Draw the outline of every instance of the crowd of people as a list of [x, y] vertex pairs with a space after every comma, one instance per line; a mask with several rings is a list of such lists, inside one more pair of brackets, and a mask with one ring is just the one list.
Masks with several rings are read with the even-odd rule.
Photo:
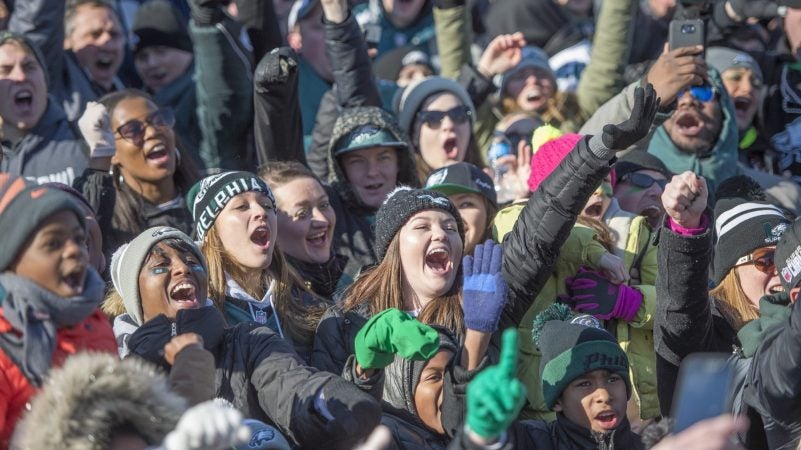
[[[665, 450], [801, 449], [801, 308], [801, 166], [801, 0], [0, 0], [0, 449], [220, 450], [225, 449], [652, 449]], [[721, 405], [684, 430], [679, 406], [690, 378], [682, 363], [701, 352], [726, 354], [725, 398], [699, 398], [700, 403]], [[674, 32], [702, 22], [703, 45], [677, 46]]]

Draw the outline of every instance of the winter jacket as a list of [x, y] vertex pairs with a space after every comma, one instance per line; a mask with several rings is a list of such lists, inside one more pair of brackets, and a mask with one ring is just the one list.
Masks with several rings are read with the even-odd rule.
[[[70, 122], [77, 122], [84, 110], [87, 102], [97, 100], [109, 91], [92, 80], [71, 51], [64, 49], [65, 27], [64, 29], [65, 2], [52, 2], [48, 0], [32, 0], [21, 2], [15, 2], [13, 13], [9, 22], [9, 30], [25, 36], [41, 51], [48, 76], [48, 91], [62, 108]], [[124, 88], [122, 83], [115, 77], [111, 91]]]
[[[111, 256], [120, 246], [133, 240], [139, 232], [129, 232], [119, 228], [119, 224], [114, 216], [115, 205], [118, 193], [114, 186], [112, 176], [106, 172], [88, 169], [72, 184], [81, 192], [91, 205], [97, 216], [97, 220], [103, 235], [103, 251], [107, 261], [111, 261]], [[175, 200], [164, 205], [154, 205], [150, 203], [130, 188], [124, 182], [120, 184], [120, 189], [126, 189], [141, 202], [141, 218], [143, 222], [142, 230], [156, 226], [167, 226], [176, 228], [190, 235], [194, 232], [194, 221], [182, 195], [177, 196]]]
[[355, 353], [354, 345], [356, 336], [359, 330], [368, 320], [370, 315], [367, 303], [364, 303], [354, 310], [344, 311], [340, 305], [331, 306], [322, 317], [315, 336], [311, 365], [315, 368], [335, 374], [342, 374], [349, 357]]
[[337, 298], [353, 280], [351, 277], [343, 273], [346, 261], [346, 258], [340, 255], [333, 254], [329, 260], [325, 264], [320, 264], [300, 261], [288, 255], [284, 255], [286, 259], [293, 268], [296, 269], [301, 277], [305, 282], [305, 287], [316, 294], [324, 298], [333, 299]]
[[302, 120], [302, 126], [304, 141], [310, 142], [312, 133], [315, 123], [315, 119], [323, 96], [331, 87], [331, 83], [320, 76], [309, 62], [301, 56], [299, 59], [298, 98]]
[[[25, 411], [30, 398], [39, 391], [32, 385], [15, 362], [4, 351], [0, 350], [0, 448], [7, 448], [12, 433], [15, 425]], [[81, 351], [86, 350], [116, 354], [117, 348], [109, 322], [103, 313], [98, 308], [92, 315], [75, 327], [59, 329], [56, 336], [56, 346], [52, 360], [52, 367], [58, 367], [62, 365], [65, 359]], [[9, 333], [13, 331], [10, 323], [6, 320], [0, 306], [0, 334]]]
[[417, 46], [434, 39], [434, 23], [432, 13], [432, 0], [426, 0], [421, 8], [417, 18], [410, 24], [402, 28], [396, 27], [388, 18], [381, 0], [370, 0], [353, 8], [353, 13], [362, 29], [374, 27], [380, 30], [380, 36], [377, 43], [377, 49], [379, 57], [391, 50], [409, 45]]
[[760, 300], [760, 318], [746, 324], [737, 335], [743, 344], [743, 358], [753, 355], [746, 380], [743, 395], [744, 402], [761, 415], [762, 427], [766, 436], [769, 449], [795, 449], [801, 436], [801, 400], [801, 379], [799, 372], [801, 353], [801, 307], [797, 302], [790, 306], [770, 302], [768, 296]]
[[658, 270], [656, 280], [657, 303], [654, 321], [654, 347], [657, 358], [657, 389], [662, 416], [670, 415], [674, 389], [678, 375], [678, 370], [682, 360], [692, 352], [719, 352], [730, 353], [734, 345], [740, 345], [735, 330], [716, 308], [715, 300], [708, 297], [708, 269], [711, 265], [713, 232], [710, 228], [697, 236], [681, 236], [663, 225], [658, 236]]
[[[644, 449], [640, 436], [631, 431], [628, 421], [625, 417], [621, 424], [611, 432], [601, 434], [576, 425], [559, 413], [555, 421], [547, 422], [539, 420], [530, 420], [514, 422], [506, 434], [506, 444], [499, 448], [503, 450], [520, 449], [553, 450], [609, 450], [616, 449], [635, 450]], [[471, 443], [463, 430], [449, 446], [448, 450], [485, 450], [488, 448]]]
[[190, 149], [196, 162], [209, 173], [225, 170], [237, 170], [245, 166], [244, 155], [249, 142], [249, 130], [252, 123], [252, 99], [251, 64], [237, 40], [223, 22], [210, 26], [200, 27], [191, 22], [189, 28], [194, 50], [194, 63], [183, 75], [155, 92], [154, 98], [159, 105], [171, 107], [175, 112], [176, 122], [175, 131], [182, 138], [183, 148]]
[[[223, 318], [213, 307], [179, 311], [174, 322], [161, 315], [149, 320], [131, 335], [128, 344], [132, 353], [167, 369], [163, 356], [163, 347], [174, 335], [193, 332], [203, 337], [204, 347], [215, 355], [215, 370], [216, 395], [229, 401], [246, 416], [273, 424], [291, 441], [303, 448], [351, 448], [359, 438], [366, 436], [378, 422], [379, 406], [375, 400], [339, 378], [303, 365], [288, 343], [270, 329], [254, 323], [243, 323], [231, 328], [224, 328]], [[321, 396], [326, 406], [338, 405], [336, 419], [327, 422], [315, 406]], [[342, 407], [350, 409], [347, 414], [342, 411]]]
[[37, 124], [17, 143], [2, 142], [2, 160], [0, 160], [0, 171], [22, 176], [38, 183], [58, 182], [69, 185], [88, 167], [88, 149], [82, 139], [77, 128], [72, 126], [62, 110], [52, 96], [48, 100], [47, 108]]
[[[615, 252], [622, 259], [629, 272], [637, 265], [640, 279], [633, 284], [643, 295], [643, 302], [634, 319], [629, 322], [611, 320], [606, 322], [606, 327], [617, 339], [631, 361], [632, 397], [640, 409], [641, 419], [656, 418], [659, 414], [656, 384], [655, 358], [653, 347], [652, 327], [656, 303], [656, 293], [654, 285], [656, 273], [656, 247], [649, 244], [650, 232], [643, 217], [623, 214], [614, 201], [607, 213], [608, 217], [623, 216], [618, 220], [623, 228], [622, 241]], [[597, 270], [600, 258], [606, 251], [593, 230], [577, 223], [560, 250], [553, 272], [518, 325], [521, 362], [518, 366], [518, 377], [527, 387], [528, 402], [522, 413], [523, 418], [553, 421], [556, 415], [546, 407], [543, 399], [539, 369], [541, 353], [531, 338], [532, 322], [537, 315], [556, 301], [557, 297], [566, 293], [565, 279], [575, 274], [582, 265]], [[494, 223], [499, 239], [503, 239], [504, 232], [512, 228], [519, 215], [523, 205], [515, 204], [499, 212]]]

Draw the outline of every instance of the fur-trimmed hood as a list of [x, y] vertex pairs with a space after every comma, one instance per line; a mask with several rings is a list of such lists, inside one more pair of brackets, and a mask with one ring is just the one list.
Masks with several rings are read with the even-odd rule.
[[122, 361], [111, 355], [95, 353], [80, 353], [69, 358], [61, 368], [51, 372], [51, 376], [39, 395], [33, 400], [31, 410], [19, 424], [11, 448], [16, 449], [102, 450], [108, 447], [110, 430], [125, 425], [138, 432], [148, 445], [158, 445], [175, 426], [187, 407], [186, 401], [170, 390], [167, 379], [156, 367], [138, 358], [129, 358]]
[[370, 209], [359, 200], [352, 189], [338, 160], [334, 154], [338, 144], [341, 139], [357, 128], [366, 125], [374, 125], [391, 133], [397, 140], [408, 144], [406, 150], [398, 150], [399, 173], [397, 179], [397, 184], [419, 187], [420, 183], [416, 174], [415, 156], [412, 146], [407, 137], [401, 130], [393, 116], [386, 111], [378, 107], [356, 107], [343, 110], [342, 114], [337, 120], [334, 126], [328, 148], [329, 183], [337, 192], [347, 204]]

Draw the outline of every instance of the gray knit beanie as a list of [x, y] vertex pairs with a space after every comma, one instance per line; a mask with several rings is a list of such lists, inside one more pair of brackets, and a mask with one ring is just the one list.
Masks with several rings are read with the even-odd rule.
[[415, 122], [416, 115], [421, 109], [426, 99], [435, 94], [447, 92], [452, 94], [458, 98], [464, 105], [469, 107], [472, 113], [470, 117], [472, 127], [473, 123], [474, 125], [476, 113], [473, 102], [465, 88], [455, 81], [443, 77], [433, 76], [416, 81], [405, 88], [397, 92], [393, 101], [395, 113], [398, 117], [398, 121], [400, 126], [407, 134], [412, 135], [412, 128]]
[[137, 325], [143, 325], [143, 312], [138, 283], [141, 268], [151, 249], [159, 242], [170, 239], [178, 239], [187, 243], [193, 251], [207, 273], [207, 268], [205, 258], [191, 238], [181, 231], [171, 227], [153, 227], [142, 232], [132, 241], [116, 250], [112, 257], [110, 271], [114, 287], [122, 298], [127, 313], [134, 320]]

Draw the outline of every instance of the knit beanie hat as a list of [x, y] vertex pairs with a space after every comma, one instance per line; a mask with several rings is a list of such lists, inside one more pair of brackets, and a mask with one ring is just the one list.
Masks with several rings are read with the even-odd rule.
[[549, 141], [540, 146], [538, 150], [532, 155], [531, 164], [531, 171], [528, 182], [529, 191], [534, 192], [538, 187], [558, 166], [564, 158], [576, 145], [582, 139], [582, 135], [572, 133], [563, 135], [555, 139]]
[[186, 242], [207, 272], [205, 258], [191, 238], [181, 231], [170, 227], [153, 227], [142, 232], [129, 243], [118, 248], [112, 256], [110, 270], [113, 286], [123, 300], [126, 311], [138, 326], [143, 324], [143, 313], [138, 284], [139, 274], [144, 263], [153, 246], [162, 241], [170, 239], [177, 239]]
[[140, 6], [136, 13], [132, 29], [134, 36], [133, 50], [135, 54], [147, 47], [154, 46], [165, 46], [188, 52], [193, 52], [192, 42], [187, 29], [186, 24], [179, 11], [167, 0], [149, 0]]
[[41, 186], [27, 181], [21, 177], [7, 173], [0, 173], [0, 229], [2, 233], [0, 240], [0, 272], [5, 271], [14, 261], [28, 240], [37, 230], [41, 222], [58, 211], [66, 210], [74, 212], [80, 224], [84, 227], [84, 210], [65, 192], [45, 186]]
[[736, 265], [738, 259], [749, 254], [758, 248], [775, 245], [789, 226], [790, 222], [780, 208], [765, 202], [751, 201], [736, 197], [717, 200], [715, 207], [715, 229], [717, 240], [715, 245], [714, 266], [714, 283], [719, 284], [732, 267]]
[[628, 398], [631, 394], [631, 384], [627, 356], [613, 336], [601, 327], [600, 322], [592, 316], [586, 315], [575, 316], [566, 305], [558, 303], [552, 305], [537, 316], [533, 324], [533, 339], [541, 351], [540, 374], [544, 398], [547, 408], [552, 409], [568, 384], [578, 377], [595, 370], [605, 369], [621, 376], [625, 382]]
[[521, 61], [513, 68], [503, 73], [496, 80], [496, 84], [499, 88], [499, 92], [502, 97], [507, 94], [505, 90], [507, 83], [512, 76], [525, 69], [531, 67], [542, 69], [555, 81], [556, 77], [553, 70], [550, 65], [548, 54], [541, 48], [533, 46], [527, 46], [522, 49]]
[[455, 81], [445, 78], [437, 76], [434, 76], [418, 80], [396, 93], [393, 103], [395, 112], [398, 117], [398, 121], [402, 130], [412, 136], [412, 130], [417, 114], [421, 109], [425, 101], [433, 95], [445, 92], [450, 93], [457, 97], [465, 106], [469, 107], [472, 113], [470, 117], [472, 127], [473, 123], [474, 125], [476, 113], [472, 100], [464, 87]]
[[424, 210], [437, 209], [442, 210], [452, 215], [456, 221], [460, 237], [464, 242], [464, 226], [459, 211], [446, 196], [437, 192], [421, 189], [413, 189], [405, 186], [401, 186], [392, 191], [376, 213], [375, 249], [379, 264], [383, 259], [389, 245], [395, 235], [406, 222], [416, 213]]
[[0, 47], [10, 41], [21, 42], [33, 55], [41, 67], [45, 77], [46, 83], [49, 87], [49, 74], [45, 59], [39, 48], [23, 35], [9, 31], [0, 31]]
[[705, 52], [705, 58], [707, 63], [721, 74], [729, 69], [741, 67], [751, 69], [754, 75], [762, 82], [763, 76], [760, 66], [754, 58], [746, 52], [724, 47], [708, 47]]
[[253, 191], [265, 193], [275, 205], [275, 199], [268, 185], [260, 178], [251, 172], [239, 171], [230, 171], [209, 176], [202, 179], [192, 187], [187, 195], [187, 204], [191, 209], [196, 228], [197, 240], [202, 241], [208, 231], [213, 225], [216, 218], [230, 200], [237, 195], [246, 192]]
[[785, 292], [789, 293], [790, 290], [801, 284], [801, 220], [796, 219], [788, 229], [784, 233], [778, 243], [775, 253], [774, 260]]

